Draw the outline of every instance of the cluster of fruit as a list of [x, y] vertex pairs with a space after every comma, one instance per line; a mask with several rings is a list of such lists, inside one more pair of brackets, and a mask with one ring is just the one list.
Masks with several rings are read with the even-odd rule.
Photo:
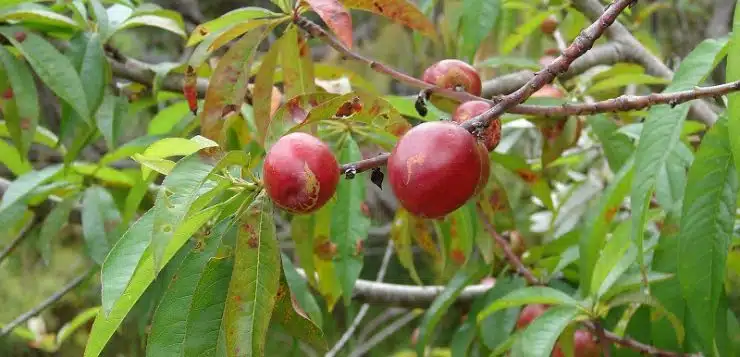
[[[402, 136], [388, 159], [387, 168], [391, 188], [403, 207], [418, 217], [434, 219], [443, 217], [462, 206], [486, 185], [489, 177], [490, 164], [488, 155], [499, 143], [501, 132], [501, 121], [495, 120], [481, 133], [475, 135], [458, 125], [492, 108], [486, 101], [469, 101], [457, 106], [451, 121], [433, 121], [417, 125]], [[297, 132], [286, 135], [279, 139], [269, 151], [264, 161], [263, 178], [265, 188], [276, 205], [295, 214], [306, 214], [317, 211], [334, 195], [340, 176], [338, 162], [326, 144], [310, 134]], [[422, 78], [426, 82], [441, 88], [467, 92], [480, 97], [482, 86], [480, 77], [472, 66], [459, 60], [443, 60], [427, 68]]]

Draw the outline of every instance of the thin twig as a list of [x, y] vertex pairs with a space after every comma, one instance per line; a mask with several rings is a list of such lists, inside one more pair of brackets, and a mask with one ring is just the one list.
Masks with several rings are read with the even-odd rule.
[[60, 290], [49, 297], [41, 303], [25, 313], [24, 313], [8, 324], [2, 327], [0, 331], [0, 337], [5, 336], [18, 326], [24, 323], [31, 318], [35, 316], [56, 302], [87, 279], [96, 269], [89, 268], [86, 272], [80, 275], [67, 284]]
[[597, 321], [593, 322], [595, 332], [599, 339], [600, 344], [603, 352], [603, 357], [611, 357], [611, 344], [607, 338], [606, 339], [605, 330], [601, 324]]
[[32, 218], [25, 224], [18, 234], [18, 235], [0, 254], [0, 265], [4, 260], [8, 256], [29, 236], [28, 232], [35, 222], [35, 218]]
[[516, 270], [518, 274], [525, 278], [529, 285], [541, 285], [541, 283], [527, 267], [522, 262], [516, 254], [512, 250], [507, 241], [499, 234], [495, 230], [485, 215], [481, 212], [479, 215], [487, 232], [493, 237], [498, 245], [503, 251], [505, 256], [509, 262]]
[[[604, 330], [603, 338], [610, 342], [641, 353], [647, 355], [658, 357], [702, 357], [702, 353], [685, 353], [666, 351], [658, 348], [654, 346], [645, 344], [633, 339], [626, 337], [622, 337], [610, 331]], [[592, 322], [587, 321], [585, 322], [581, 323], [592, 331], [596, 332], [597, 328]]]
[[[348, 342], [367, 313], [370, 307], [368, 303], [364, 303], [361, 307], [353, 322], [330, 351], [324, 356], [329, 357], [334, 357], [344, 346]], [[384, 278], [390, 261], [390, 258], [393, 252], [393, 241], [389, 239], [376, 279], [377, 282], [381, 282]]]
[[376, 331], [380, 326], [385, 324], [388, 321], [394, 318], [407, 312], [409, 309], [402, 308], [398, 308], [390, 307], [381, 314], [377, 316], [366, 324], [363, 328], [358, 335], [357, 340], [360, 344], [366, 341], [370, 334]]
[[412, 321], [421, 314], [417, 311], [410, 311], [400, 318], [380, 331], [350, 354], [349, 357], [359, 357], [364, 355], [377, 345]]

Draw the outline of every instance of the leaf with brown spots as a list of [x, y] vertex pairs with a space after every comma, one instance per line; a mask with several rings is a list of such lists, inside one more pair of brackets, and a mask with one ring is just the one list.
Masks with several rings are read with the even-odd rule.
[[449, 257], [455, 264], [460, 265], [464, 264], [467, 259], [471, 254], [475, 236], [475, 221], [477, 218], [477, 213], [475, 208], [475, 204], [471, 202], [453, 212], [447, 217], [450, 227]]
[[[326, 302], [328, 311], [332, 311], [341, 294], [342, 290], [336, 275], [336, 264], [332, 261], [324, 260], [314, 253], [313, 260], [318, 278], [318, 285], [317, 289]], [[315, 220], [315, 224], [313, 227], [313, 242], [314, 246], [328, 243], [331, 244], [329, 237], [331, 229], [331, 223], [335, 205], [332, 200], [327, 204], [314, 214]]]
[[267, 34], [266, 28], [262, 28], [256, 31], [250, 31], [237, 42], [229, 50], [219, 62], [212, 76], [206, 93], [203, 111], [201, 115], [201, 135], [222, 144], [223, 111], [226, 106], [233, 105], [240, 108], [246, 93], [248, 76], [257, 46]]
[[256, 75], [253, 93], [253, 97], [254, 119], [257, 129], [258, 143], [264, 144], [266, 134], [273, 110], [272, 111], [273, 102], [272, 98], [274, 94], [273, 80], [280, 47], [276, 45], [271, 47], [267, 53], [263, 58], [258, 71]]
[[327, 25], [348, 48], [352, 48], [353, 39], [352, 26], [352, 20], [350, 14], [340, 1], [336, 0], [304, 0], [321, 18]]
[[387, 17], [396, 22], [404, 25], [410, 28], [417, 30], [430, 37], [436, 36], [436, 31], [434, 25], [419, 9], [413, 2], [406, 0], [339, 0], [347, 8], [367, 11]]
[[411, 238], [411, 234], [412, 226], [411, 215], [406, 211], [401, 208], [396, 213], [396, 215], [392, 223], [390, 236], [393, 241], [395, 250], [399, 261], [404, 268], [408, 271], [412, 279], [417, 284], [422, 285], [422, 282], [415, 267], [413, 259], [414, 258], [412, 249]]
[[[266, 194], [262, 192], [239, 219], [239, 230], [237, 235], [234, 267], [226, 301], [223, 320], [226, 344], [226, 355], [230, 357], [263, 356], [268, 328], [273, 311], [280, 278], [280, 255], [277, 243], [275, 224], [273, 220], [273, 207]], [[259, 241], [256, 249], [249, 243], [252, 238]]]
[[328, 349], [323, 333], [320, 328], [309, 319], [298, 304], [284, 277], [282, 276], [276, 297], [275, 309], [271, 321], [282, 326], [288, 334], [308, 344], [323, 355]]
[[301, 34], [294, 25], [289, 25], [282, 36], [278, 45], [281, 47], [281, 65], [283, 72], [283, 79], [285, 96], [291, 99], [299, 95], [312, 93], [316, 91], [314, 80], [313, 60], [311, 56], [310, 48]]

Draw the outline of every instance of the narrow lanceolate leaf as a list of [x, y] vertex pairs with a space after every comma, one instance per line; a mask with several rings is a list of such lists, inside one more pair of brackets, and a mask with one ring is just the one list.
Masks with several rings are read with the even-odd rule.
[[738, 187], [738, 178], [732, 157], [727, 121], [723, 118], [716, 123], [705, 136], [694, 162], [689, 171], [683, 206], [683, 212], [680, 226], [678, 257], [678, 276], [686, 302], [694, 324], [699, 332], [706, 354], [712, 354], [715, 335], [717, 308], [725, 279], [727, 255], [733, 235]]
[[0, 202], [0, 212], [1, 212], [15, 203], [22, 200], [32, 191], [44, 183], [50, 178], [56, 174], [62, 169], [63, 165], [58, 164], [56, 165], [51, 165], [37, 171], [31, 171], [17, 178], [9, 186], [5, 191]]
[[456, 273], [439, 296], [437, 296], [425, 314], [419, 328], [419, 337], [416, 346], [417, 355], [421, 356], [425, 355], [424, 351], [430, 343], [430, 340], [439, 322], [450, 307], [455, 301], [465, 287], [473, 282], [478, 281], [485, 275], [487, 268], [486, 264], [481, 260], [470, 260], [467, 264]]
[[47, 263], [50, 261], [52, 254], [51, 245], [52, 247], [52, 240], [56, 238], [68, 220], [69, 215], [77, 203], [78, 201], [78, 196], [74, 195], [55, 205], [54, 207], [44, 219], [40, 229], [38, 246], [42, 256]]
[[634, 146], [631, 140], [627, 136], [623, 135], [618, 132], [619, 126], [612, 120], [601, 114], [588, 117], [587, 122], [598, 138], [601, 142], [602, 146], [610, 168], [614, 172], [619, 172], [623, 166], [633, 154]]
[[255, 31], [250, 31], [230, 48], [220, 61], [211, 77], [205, 99], [203, 113], [201, 113], [201, 131], [202, 135], [217, 142], [220, 142], [224, 115], [230, 112], [238, 112], [243, 102], [247, 89], [248, 75], [256, 48], [266, 34], [263, 28]]
[[526, 328], [513, 345], [511, 352], [512, 356], [533, 357], [546, 357], [550, 356], [556, 341], [560, 336], [564, 329], [579, 315], [580, 311], [577, 307], [567, 306], [559, 306], [550, 308], [537, 318]]
[[600, 297], [609, 289], [625, 270], [628, 267], [634, 262], [635, 256], [635, 251], [631, 250], [630, 232], [629, 220], [619, 224], [612, 234], [611, 238], [607, 241], [602, 250], [593, 270], [593, 275], [591, 279], [589, 293], [596, 297]]
[[486, 1], [472, 0], [465, 0], [463, 6], [463, 12], [460, 24], [460, 28], [462, 55], [471, 63], [481, 42], [486, 38], [497, 23], [498, 17], [501, 11], [501, 0]]
[[281, 53], [281, 65], [283, 69], [284, 86], [284, 90], [286, 98], [290, 99], [302, 94], [313, 93], [315, 90], [313, 64], [310, 54], [310, 48], [295, 26], [290, 25], [284, 33], [280, 41]]
[[[96, 357], [100, 355], [108, 341], [116, 331], [124, 319], [154, 280], [157, 274], [154, 268], [154, 262], [151, 253], [146, 250], [139, 260], [138, 266], [135, 264], [131, 267], [134, 271], [124, 289], [120, 294], [118, 298], [113, 300], [113, 304], [108, 314], [104, 313], [102, 309], [96, 318], [89, 336], [86, 346], [84, 357]], [[182, 225], [176, 234], [166, 252], [162, 264], [169, 262], [192, 235], [203, 225], [221, 212], [224, 207], [224, 203], [210, 207], [191, 215], [186, 223]], [[131, 259], [123, 254], [114, 256], [112, 250], [107, 260]], [[117, 281], [112, 283], [119, 283], [128, 279], [119, 276]], [[134, 240], [140, 239], [132, 233], [129, 239]], [[115, 262], [114, 266], [122, 267], [121, 262]], [[106, 282], [105, 274], [103, 277], [103, 286]]]
[[298, 304], [296, 299], [293, 295], [285, 279], [281, 279], [277, 292], [274, 312], [271, 321], [281, 325], [288, 334], [308, 344], [318, 352], [324, 354], [328, 349], [323, 333], [320, 328], [309, 319]]
[[209, 261], [205, 268], [193, 294], [188, 317], [181, 356], [214, 356], [219, 348], [218, 343], [223, 340], [222, 320], [228, 287], [230, 282], [234, 262], [233, 258], [219, 259], [214, 258]]
[[121, 216], [110, 193], [100, 186], [91, 186], [85, 192], [82, 204], [82, 219], [83, 235], [88, 253], [93, 260], [99, 264], [102, 264], [112, 245], [118, 238], [117, 228], [121, 221]]
[[80, 117], [85, 118], [89, 117], [89, 108], [81, 79], [67, 57], [60, 53], [55, 47], [38, 35], [32, 32], [26, 32], [26, 37], [22, 43], [16, 40], [14, 34], [23, 29], [12, 27], [0, 27], [0, 34], [13, 44], [21, 53], [41, 80], [61, 99], [68, 103]]
[[255, 19], [278, 17], [280, 14], [271, 11], [260, 7], [243, 7], [229, 12], [217, 18], [201, 24], [196, 27], [191, 34], [187, 42], [186, 46], [192, 46], [200, 42], [208, 35], [219, 32], [235, 24], [248, 22]]
[[414, 265], [411, 238], [412, 223], [410, 219], [410, 214], [406, 211], [400, 208], [397, 212], [391, 227], [391, 238], [393, 241], [396, 254], [401, 264], [409, 273], [411, 277], [417, 284], [421, 285], [422, 283]]
[[[70, 40], [70, 55], [73, 64], [84, 81], [83, 89], [86, 97], [87, 103], [91, 113], [95, 113], [103, 98], [108, 75], [107, 68], [108, 64], [103, 49], [103, 45], [99, 34], [95, 33], [83, 33]], [[92, 124], [89, 116], [83, 118]]]
[[405, 0], [339, 0], [346, 8], [368, 11], [387, 17], [396, 22], [419, 31], [428, 36], [436, 36], [436, 31], [434, 25], [420, 10], [413, 1]]
[[[232, 224], [221, 224], [213, 229], [213, 235], [203, 241], [203, 247], [193, 249], [181, 264], [173, 280], [169, 285], [152, 318], [151, 332], [147, 344], [147, 356], [184, 356], [186, 342], [187, 326], [196, 326], [190, 322], [193, 312], [194, 296], [205, 273], [206, 264], [216, 255], [224, 237], [229, 231], [234, 232]], [[204, 287], [210, 293], [220, 293], [209, 287]]]
[[[470, 323], [476, 325], [483, 344], [490, 349], [494, 350], [504, 343], [512, 333], [518, 319], [520, 310], [518, 307], [501, 310], [489, 315], [478, 323], [477, 318], [469, 318]], [[496, 280], [494, 287], [485, 295], [478, 312], [487, 305], [511, 292], [526, 286], [526, 280], [517, 276], [511, 277], [502, 277]], [[475, 315], [469, 314], [470, 317], [477, 317], [477, 312]]]
[[280, 278], [280, 258], [273, 218], [273, 207], [266, 194], [262, 193], [249, 207], [239, 219], [234, 268], [228, 292], [224, 314], [224, 325], [226, 337], [226, 354], [230, 357], [252, 356], [256, 357], [264, 355], [265, 341], [269, 324], [273, 311]]
[[[364, 253], [361, 248], [362, 242], [366, 239], [370, 223], [369, 218], [362, 212], [362, 206], [364, 202], [366, 189], [364, 180], [360, 178], [349, 180], [341, 180], [338, 185], [336, 195], [336, 201], [331, 223], [331, 240], [337, 247], [338, 256], [335, 260], [337, 278], [344, 292], [343, 296], [345, 304], [349, 305], [351, 298], [351, 293], [362, 269]], [[348, 136], [338, 156], [339, 162], [354, 162], [362, 159], [362, 154], [356, 142]]]
[[316, 287], [317, 283], [315, 274], [316, 270], [313, 259], [314, 249], [314, 237], [313, 235], [315, 223], [315, 215], [294, 215], [291, 222], [291, 236], [295, 244], [295, 251], [300, 265], [303, 269], [308, 280], [312, 286]]
[[[666, 105], [661, 105], [653, 107], [646, 118], [636, 151], [635, 164], [635, 171], [630, 198], [633, 218], [632, 236], [637, 246], [638, 252], [638, 261], [645, 276], [643, 245], [644, 237], [644, 226], [647, 218], [648, 206], [656, 181], [659, 172], [664, 166], [669, 155], [674, 149], [679, 138], [684, 121], [690, 106], [689, 102], [673, 107]], [[685, 58], [676, 72], [672, 83], [665, 89], [664, 94], [683, 90], [688, 90], [700, 84], [721, 58], [727, 41], [710, 39], [702, 42]]]
[[630, 189], [634, 172], [634, 160], [628, 160], [617, 173], [607, 187], [599, 201], [598, 207], [589, 214], [585, 225], [582, 231], [579, 248], [580, 258], [579, 268], [581, 276], [581, 287], [586, 295], [590, 292], [591, 280], [595, 265], [605, 241], [614, 217], [619, 210]]
[[340, 297], [342, 290], [341, 285], [336, 276], [336, 265], [333, 260], [337, 253], [336, 245], [329, 240], [332, 219], [334, 212], [334, 203], [331, 201], [314, 214], [315, 220], [313, 227], [313, 259], [318, 277], [318, 291], [326, 301], [327, 309], [331, 312], [334, 306]]
[[258, 71], [256, 75], [252, 100], [254, 111], [255, 124], [257, 128], [257, 136], [259, 143], [264, 145], [265, 138], [271, 117], [271, 101], [273, 89], [273, 84], [274, 74], [278, 56], [280, 50], [280, 46], [272, 46], [263, 58]]
[[305, 0], [310, 6], [336, 35], [348, 48], [351, 48], [353, 43], [352, 22], [351, 16], [339, 0]]
[[514, 291], [501, 298], [483, 310], [478, 316], [479, 322], [490, 314], [501, 309], [517, 306], [532, 304], [561, 305], [578, 306], [578, 302], [575, 299], [561, 291], [548, 287], [536, 287], [528, 287]]
[[318, 327], [322, 326], [322, 313], [314, 296], [310, 290], [306, 280], [297, 272], [293, 263], [285, 254], [281, 254], [281, 258], [284, 274], [289, 288], [297, 302], [299, 308], [306, 312], [311, 321], [315, 323]]
[[[9, 170], [16, 176], [22, 175], [34, 169], [33, 168], [25, 156], [21, 156], [17, 148], [4, 140], [0, 140], [0, 164], [4, 165]], [[7, 119], [8, 112], [6, 108], [5, 114]]]
[[[734, 15], [733, 28], [729, 42], [727, 58], [726, 75], [726, 81], [728, 82], [740, 80], [740, 7], [736, 7]], [[730, 138], [736, 138], [740, 137], [740, 93], [734, 92], [727, 95], [728, 101], [728, 107], [727, 111], [729, 134]], [[730, 140], [735, 166], [740, 168], [740, 141], [736, 140]]]
[[98, 129], [103, 136], [108, 147], [112, 151], [118, 145], [119, 137], [122, 131], [122, 126], [128, 114], [128, 101], [124, 98], [107, 93], [104, 97], [102, 102], [97, 111], [95, 117]]
[[[13, 141], [21, 157], [25, 157], [28, 152], [38, 124], [39, 114], [39, 106], [37, 90], [33, 76], [29, 69], [27, 64], [14, 56], [4, 47], [0, 46], [0, 68], [4, 68], [12, 93], [12, 95], [6, 108], [5, 119]], [[9, 112], [11, 108], [16, 109], [13, 116]]]

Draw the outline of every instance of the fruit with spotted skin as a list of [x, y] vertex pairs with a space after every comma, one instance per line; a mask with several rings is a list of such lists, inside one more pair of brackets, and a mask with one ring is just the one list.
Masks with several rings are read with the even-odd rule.
[[[423, 81], [445, 89], [467, 92], [476, 96], [480, 96], [482, 91], [482, 82], [480, 76], [474, 67], [467, 63], [456, 59], [445, 59], [433, 64], [425, 70], [422, 76]], [[446, 98], [436, 94], [432, 94], [430, 100], [437, 108], [447, 111], [453, 111], [458, 103], [452, 99]]]
[[295, 214], [306, 214], [314, 212], [320, 208], [334, 195], [339, 179], [339, 164], [327, 145], [317, 138], [305, 133], [297, 132], [281, 137], [268, 152], [264, 160], [263, 175], [264, 185], [270, 197], [278, 207]]
[[533, 321], [547, 310], [546, 306], [542, 304], [531, 304], [524, 307], [520, 313], [519, 317], [516, 324], [516, 329], [522, 329], [529, 325]]
[[[461, 124], [466, 121], [483, 113], [492, 107], [489, 103], [482, 101], [469, 101], [459, 105], [453, 114], [452, 118], [454, 122]], [[499, 143], [501, 138], [501, 124], [500, 120], [492, 120], [489, 125], [481, 135], [481, 139], [488, 151], [493, 151]]]
[[417, 217], [435, 219], [441, 218], [465, 204], [474, 194], [481, 179], [482, 167], [480, 149], [474, 136], [456, 123], [436, 121], [423, 123], [409, 130], [398, 142], [388, 159], [387, 168], [391, 188], [403, 207], [409, 212]]

